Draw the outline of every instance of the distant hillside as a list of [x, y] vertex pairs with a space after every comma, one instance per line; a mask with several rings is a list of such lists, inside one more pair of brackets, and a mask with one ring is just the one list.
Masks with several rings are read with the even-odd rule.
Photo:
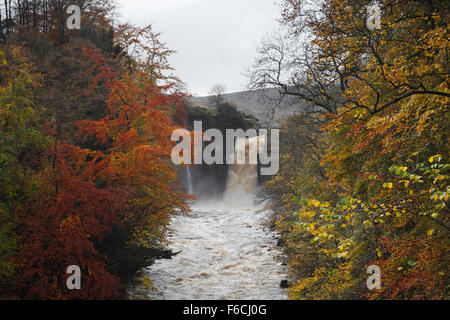
[[[235, 93], [223, 94], [223, 99], [228, 102], [233, 103], [241, 111], [254, 116], [263, 124], [271, 124], [276, 123], [281, 119], [305, 108], [306, 104], [300, 102], [297, 98], [289, 96], [282, 96], [277, 89], [271, 87], [271, 89], [237, 92]], [[193, 97], [189, 100], [193, 106], [201, 106], [209, 108], [213, 107], [210, 96], [206, 96], [202, 97]]]

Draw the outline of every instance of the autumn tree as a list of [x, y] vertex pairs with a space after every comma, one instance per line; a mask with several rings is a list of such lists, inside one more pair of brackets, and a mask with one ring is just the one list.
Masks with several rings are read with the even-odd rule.
[[[94, 58], [99, 64], [93, 69], [94, 85], [98, 86], [101, 81], [109, 91], [107, 102], [108, 114], [99, 121], [84, 120], [78, 123], [79, 135], [88, 141], [97, 141], [106, 146], [103, 162], [109, 168], [101, 173], [100, 178], [108, 185], [125, 188], [131, 193], [127, 201], [129, 208], [120, 212], [123, 225], [121, 239], [110, 237], [109, 241], [122, 243], [120, 247], [112, 251], [116, 271], [126, 279], [161, 251], [166, 227], [171, 215], [186, 212], [185, 196], [181, 193], [176, 180], [176, 174], [170, 162], [170, 154], [173, 144], [170, 139], [171, 133], [176, 127], [171, 120], [171, 116], [183, 102], [183, 96], [179, 89], [180, 85], [176, 77], [165, 75], [167, 56], [172, 53], [160, 42], [150, 26], [141, 29], [123, 25], [116, 37], [116, 45], [124, 49], [124, 54], [118, 57], [118, 63], [125, 67], [125, 72], [119, 75], [110, 70], [104, 60]], [[130, 259], [134, 259], [134, 272], [125, 272], [119, 269], [130, 266]], [[90, 58], [97, 56], [88, 49], [85, 57]], [[128, 52], [141, 52], [138, 57], [131, 57]], [[146, 46], [149, 41], [154, 46]]]
[[[298, 280], [291, 290], [291, 298], [307, 298], [445, 298], [443, 262], [448, 256], [448, 190], [446, 167], [448, 162], [448, 47], [447, 6], [440, 1], [379, 2], [382, 15], [380, 29], [369, 30], [366, 24], [369, 1], [331, 0], [315, 5], [305, 1], [285, 0], [281, 14], [288, 33], [263, 44], [250, 76], [253, 88], [277, 87], [281, 94], [293, 96], [312, 105], [311, 116], [315, 115], [327, 143], [319, 147], [322, 153], [319, 171], [306, 170], [298, 164], [297, 182], [279, 181], [280, 186], [293, 187], [298, 204], [286, 221], [286, 246], [290, 253], [290, 264]], [[370, 294], [365, 286], [365, 269], [369, 264], [384, 265], [385, 290]], [[304, 189], [325, 174], [329, 187]], [[410, 248], [419, 242], [428, 249], [413, 254]], [[425, 164], [437, 156], [441, 162], [427, 169]], [[327, 192], [330, 187], [338, 191], [338, 198]], [[401, 178], [396, 183], [392, 175], [398, 172]], [[413, 190], [402, 190], [411, 184], [415, 184]], [[298, 155], [288, 151], [285, 157]], [[433, 251], [437, 256], [425, 254]], [[283, 199], [284, 204], [293, 200]]]
[[[182, 193], [170, 161], [171, 133], [177, 126], [186, 124], [186, 112], [182, 107], [185, 95], [181, 81], [173, 75], [167, 58], [173, 51], [168, 49], [151, 27], [113, 26], [111, 1], [79, 1], [83, 14], [83, 31], [66, 32], [61, 27], [66, 1], [18, 1], [18, 12], [8, 1], [6, 10], [14, 23], [9, 30], [4, 47], [9, 64], [1, 66], [1, 134], [0, 163], [2, 182], [0, 189], [1, 235], [0, 279], [2, 287], [0, 294], [25, 299], [110, 299], [125, 297], [131, 282], [141, 276], [139, 270], [149, 265], [159, 256], [170, 254], [164, 247], [165, 231], [172, 215], [187, 213], [186, 196]], [[82, 290], [68, 290], [66, 269], [70, 265], [79, 265], [82, 273]], [[35, 12], [36, 24], [32, 22]], [[33, 8], [38, 3], [44, 5]]]
[[[48, 145], [48, 139], [41, 133], [38, 118], [38, 112], [32, 102], [32, 93], [38, 86], [40, 76], [33, 72], [33, 68], [27, 60], [23, 58], [21, 48], [14, 48], [6, 60], [4, 52], [0, 53], [3, 62], [1, 66], [0, 107], [0, 182], [0, 296], [9, 297], [11, 285], [17, 273], [17, 266], [14, 262], [14, 257], [18, 250], [19, 240], [16, 230], [19, 219], [19, 214], [24, 212], [34, 197], [40, 185], [39, 179], [35, 176], [41, 166], [40, 155]], [[9, 63], [10, 58], [15, 63]]]

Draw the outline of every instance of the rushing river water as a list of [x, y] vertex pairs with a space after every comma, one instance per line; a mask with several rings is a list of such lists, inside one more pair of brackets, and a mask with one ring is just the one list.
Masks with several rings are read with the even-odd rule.
[[287, 299], [286, 294], [280, 287], [280, 281], [286, 278], [286, 268], [274, 259], [281, 254], [276, 245], [276, 234], [264, 228], [262, 224], [267, 216], [267, 211], [259, 211], [254, 208], [235, 208], [225, 203], [217, 203], [213, 205], [194, 205], [191, 216], [179, 216], [174, 218], [171, 224], [173, 231], [168, 237], [171, 243], [170, 249], [179, 254], [168, 260], [159, 260], [146, 270], [156, 289], [146, 294], [152, 299], [237, 299], [259, 299], [264, 300], [275, 299]]

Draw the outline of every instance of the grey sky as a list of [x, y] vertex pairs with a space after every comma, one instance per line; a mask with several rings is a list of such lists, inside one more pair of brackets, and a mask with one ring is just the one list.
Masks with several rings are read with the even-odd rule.
[[169, 48], [178, 51], [170, 60], [172, 66], [176, 69], [174, 73], [184, 81], [193, 95], [207, 95], [214, 84], [221, 83], [225, 85], [228, 93], [244, 90], [247, 80], [243, 74], [246, 68], [252, 64], [255, 56], [255, 47], [266, 34], [274, 30], [277, 25], [276, 20], [279, 16], [279, 8], [275, 0], [117, 0], [118, 8], [122, 21], [140, 25], [153, 23], [155, 30], [163, 32], [162, 39], [167, 43]]

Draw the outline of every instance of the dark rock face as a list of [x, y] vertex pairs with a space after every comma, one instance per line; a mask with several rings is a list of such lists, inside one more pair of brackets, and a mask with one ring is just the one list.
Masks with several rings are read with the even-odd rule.
[[284, 289], [289, 288], [288, 280], [282, 280], [280, 283], [280, 287]]

